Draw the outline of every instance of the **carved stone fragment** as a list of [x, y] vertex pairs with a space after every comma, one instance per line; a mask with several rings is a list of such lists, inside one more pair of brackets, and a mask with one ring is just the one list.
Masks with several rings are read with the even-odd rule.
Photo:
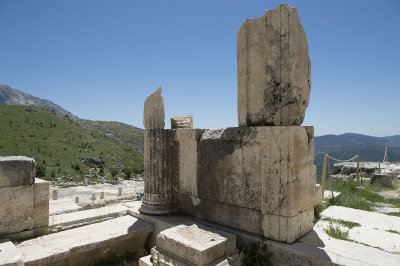
[[163, 129], [165, 125], [164, 120], [165, 119], [164, 106], [162, 93], [162, 89], [160, 86], [155, 92], [148, 96], [145, 102], [144, 107], [144, 111], [143, 124], [146, 129]]
[[283, 4], [273, 10], [267, 10], [263, 16], [255, 19], [247, 19], [242, 25], [237, 35], [238, 113], [239, 126], [299, 126], [303, 121], [308, 104], [311, 86], [311, 64], [309, 56], [307, 39], [296, 9], [289, 5]]
[[171, 119], [171, 129], [182, 128], [193, 128], [193, 116], [191, 115], [187, 115], [183, 116], [173, 116]]

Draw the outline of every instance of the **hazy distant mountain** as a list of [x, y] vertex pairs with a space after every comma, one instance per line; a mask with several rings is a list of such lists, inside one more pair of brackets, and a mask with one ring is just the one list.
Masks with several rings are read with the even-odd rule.
[[78, 118], [67, 111], [60, 106], [50, 101], [33, 96], [18, 90], [12, 88], [6, 85], [0, 85], [0, 105], [20, 105], [35, 106], [43, 108], [54, 112], [60, 115], [68, 118], [72, 120], [76, 121]]
[[323, 156], [327, 153], [331, 156], [338, 159], [349, 159], [358, 154], [360, 157], [360, 161], [367, 161], [382, 162], [386, 147], [388, 147], [388, 158], [390, 162], [396, 162], [400, 161], [400, 135], [397, 135], [385, 137], [376, 137], [352, 133], [348, 133], [340, 135], [327, 135], [315, 137], [315, 164], [317, 167], [319, 174], [322, 167]]

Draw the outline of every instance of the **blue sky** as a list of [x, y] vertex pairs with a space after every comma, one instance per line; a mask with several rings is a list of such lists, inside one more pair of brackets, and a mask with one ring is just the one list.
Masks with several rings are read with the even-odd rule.
[[[114, 120], [142, 127], [143, 102], [148, 95], [162, 85], [166, 112], [166, 128], [170, 127], [169, 118], [174, 115], [193, 114], [195, 127], [210, 128], [237, 126], [236, 34], [244, 20], [261, 16], [266, 9], [276, 8], [281, 1], [198, 1], [70, 0], [66, 1], [50, 0], [23, 1], [17, 0], [0, 0], [0, 84], [5, 84], [33, 95], [53, 101], [79, 117], [96, 120]], [[352, 132], [378, 136], [400, 134], [400, 14], [400, 0], [376, 1], [317, 1], [286, 1], [296, 7], [307, 35], [312, 63], [312, 85], [310, 102], [303, 125], [314, 125], [316, 135], [337, 134]]]

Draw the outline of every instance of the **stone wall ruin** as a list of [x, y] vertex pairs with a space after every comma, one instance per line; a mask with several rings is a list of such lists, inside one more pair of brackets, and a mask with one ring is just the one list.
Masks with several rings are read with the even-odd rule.
[[[146, 100], [144, 113], [145, 137], [145, 194], [140, 211], [146, 214], [170, 214], [178, 212], [283, 242], [292, 243], [312, 229], [316, 172], [314, 162], [314, 127], [299, 126], [303, 121], [310, 94], [310, 64], [306, 37], [295, 8], [288, 5], [280, 5], [277, 9], [266, 11], [265, 15], [259, 18], [245, 21], [238, 33], [238, 107], [239, 127], [219, 129], [194, 129], [190, 126], [183, 128], [175, 126], [170, 129], [164, 129], [164, 111], [160, 88]], [[158, 128], [152, 128], [150, 121], [157, 121]], [[156, 104], [150, 105], [150, 100]]]

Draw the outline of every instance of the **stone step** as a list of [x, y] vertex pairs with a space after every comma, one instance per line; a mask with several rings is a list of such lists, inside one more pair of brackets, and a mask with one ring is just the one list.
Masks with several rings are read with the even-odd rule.
[[56, 232], [74, 228], [96, 222], [114, 218], [125, 215], [128, 208], [120, 204], [111, 205], [99, 208], [60, 214], [56, 215], [50, 216], [49, 221], [49, 231]]
[[18, 266], [23, 265], [23, 262], [22, 257], [20, 252], [17, 248], [15, 244], [8, 239], [0, 239], [0, 265], [5, 266]]
[[146, 254], [145, 244], [149, 234], [153, 229], [153, 225], [128, 215], [122, 217], [60, 232], [21, 242], [17, 247], [21, 254], [26, 266], [31, 265], [81, 265], [92, 264], [98, 259], [113, 253], [124, 256], [126, 252], [134, 253], [139, 257]]

